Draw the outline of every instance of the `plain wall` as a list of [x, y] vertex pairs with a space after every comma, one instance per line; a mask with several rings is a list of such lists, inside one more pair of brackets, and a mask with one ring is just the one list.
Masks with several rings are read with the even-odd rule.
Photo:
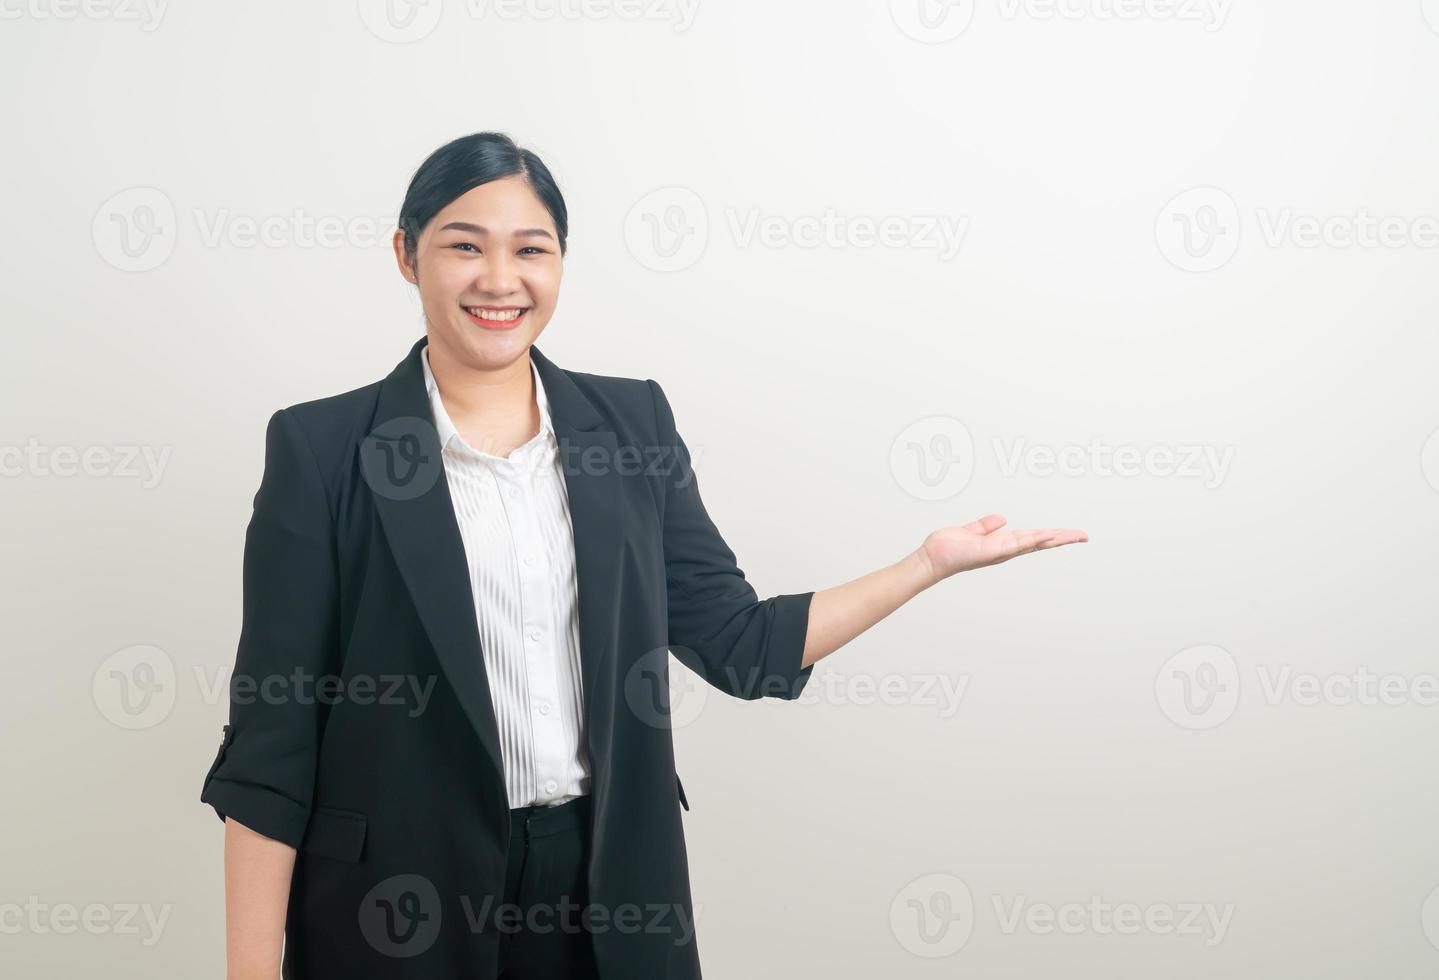
[[[221, 731], [239, 626], [241, 551], [273, 410], [379, 380], [420, 335], [419, 300], [395, 270], [387, 236], [412, 171], [431, 150], [461, 133], [499, 128], [542, 154], [568, 196], [572, 231], [560, 306], [539, 345], [562, 368], [660, 381], [694, 454], [706, 505], [761, 595], [829, 588], [903, 557], [931, 530], [1001, 511], [1013, 526], [1080, 526], [1091, 542], [948, 579], [821, 663], [799, 703], [694, 697], [675, 734], [705, 976], [1191, 978], [1421, 976], [1439, 967], [1436, 557], [1439, 505], [1436, 264], [1439, 260], [1439, 3], [1244, 2], [892, 3], [572, 3], [469, 8], [458, 0], [415, 7], [411, 40], [371, 2], [68, 8], [39, 0], [4, 0], [0, 33], [4, 166], [0, 287], [5, 641], [0, 676], [0, 974], [16, 977], [213, 977], [223, 975], [222, 824], [197, 799]], [[1105, 905], [1135, 907], [1137, 932], [1119, 931]], [[61, 470], [90, 449], [88, 474]]]

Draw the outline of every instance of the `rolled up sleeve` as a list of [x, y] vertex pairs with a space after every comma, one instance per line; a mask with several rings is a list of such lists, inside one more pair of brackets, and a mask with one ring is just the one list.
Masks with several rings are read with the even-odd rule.
[[264, 470], [245, 538], [243, 565], [243, 619], [230, 690], [229, 724], [224, 727], [220, 747], [204, 781], [201, 798], [222, 820], [228, 817], [263, 835], [298, 848], [310, 815], [322, 718], [313, 694], [318, 677], [334, 673], [338, 650], [338, 579], [333, 524], [321, 476], [308, 442], [292, 417], [283, 409], [272, 416], [267, 427]]
[[664, 484], [663, 539], [667, 591], [670, 652], [712, 687], [748, 701], [764, 697], [797, 700], [815, 666], [801, 667], [813, 591], [759, 598], [703, 505], [687, 444], [676, 430], [672, 409], [660, 385], [649, 379], [663, 464], [658, 468]]

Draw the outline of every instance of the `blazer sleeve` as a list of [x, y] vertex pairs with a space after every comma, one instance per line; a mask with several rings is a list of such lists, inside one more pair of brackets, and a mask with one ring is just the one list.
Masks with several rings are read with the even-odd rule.
[[338, 673], [338, 580], [333, 522], [320, 473], [306, 437], [285, 409], [273, 414], [267, 427], [264, 470], [245, 538], [243, 564], [243, 620], [231, 685], [229, 716], [215, 760], [205, 778], [201, 798], [223, 820], [228, 816], [258, 833], [298, 848], [309, 819], [322, 718], [314, 691], [318, 678]]
[[702, 503], [688, 447], [676, 430], [672, 410], [660, 385], [648, 379], [655, 406], [663, 485], [662, 535], [667, 589], [669, 642], [673, 655], [712, 686], [746, 701], [768, 696], [789, 701], [799, 697], [815, 666], [800, 667], [807, 631], [812, 591], [759, 599]]

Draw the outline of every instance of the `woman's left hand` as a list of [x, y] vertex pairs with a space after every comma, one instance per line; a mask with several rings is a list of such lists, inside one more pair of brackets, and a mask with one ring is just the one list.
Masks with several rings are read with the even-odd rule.
[[1002, 515], [990, 514], [968, 524], [936, 530], [926, 538], [920, 550], [933, 572], [936, 582], [959, 572], [1001, 563], [1019, 555], [1075, 543], [1088, 542], [1088, 536], [1083, 530], [1046, 528], [1022, 530], [1001, 530], [1007, 521]]

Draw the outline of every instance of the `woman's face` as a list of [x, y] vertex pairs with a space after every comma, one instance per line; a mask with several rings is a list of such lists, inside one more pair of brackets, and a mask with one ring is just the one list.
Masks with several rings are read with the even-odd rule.
[[555, 225], [543, 204], [521, 176], [516, 175], [474, 187], [439, 211], [420, 234], [413, 262], [405, 253], [403, 231], [397, 231], [393, 243], [402, 274], [419, 289], [430, 344], [472, 368], [491, 371], [515, 362], [541, 333], [555, 311], [563, 268]]

